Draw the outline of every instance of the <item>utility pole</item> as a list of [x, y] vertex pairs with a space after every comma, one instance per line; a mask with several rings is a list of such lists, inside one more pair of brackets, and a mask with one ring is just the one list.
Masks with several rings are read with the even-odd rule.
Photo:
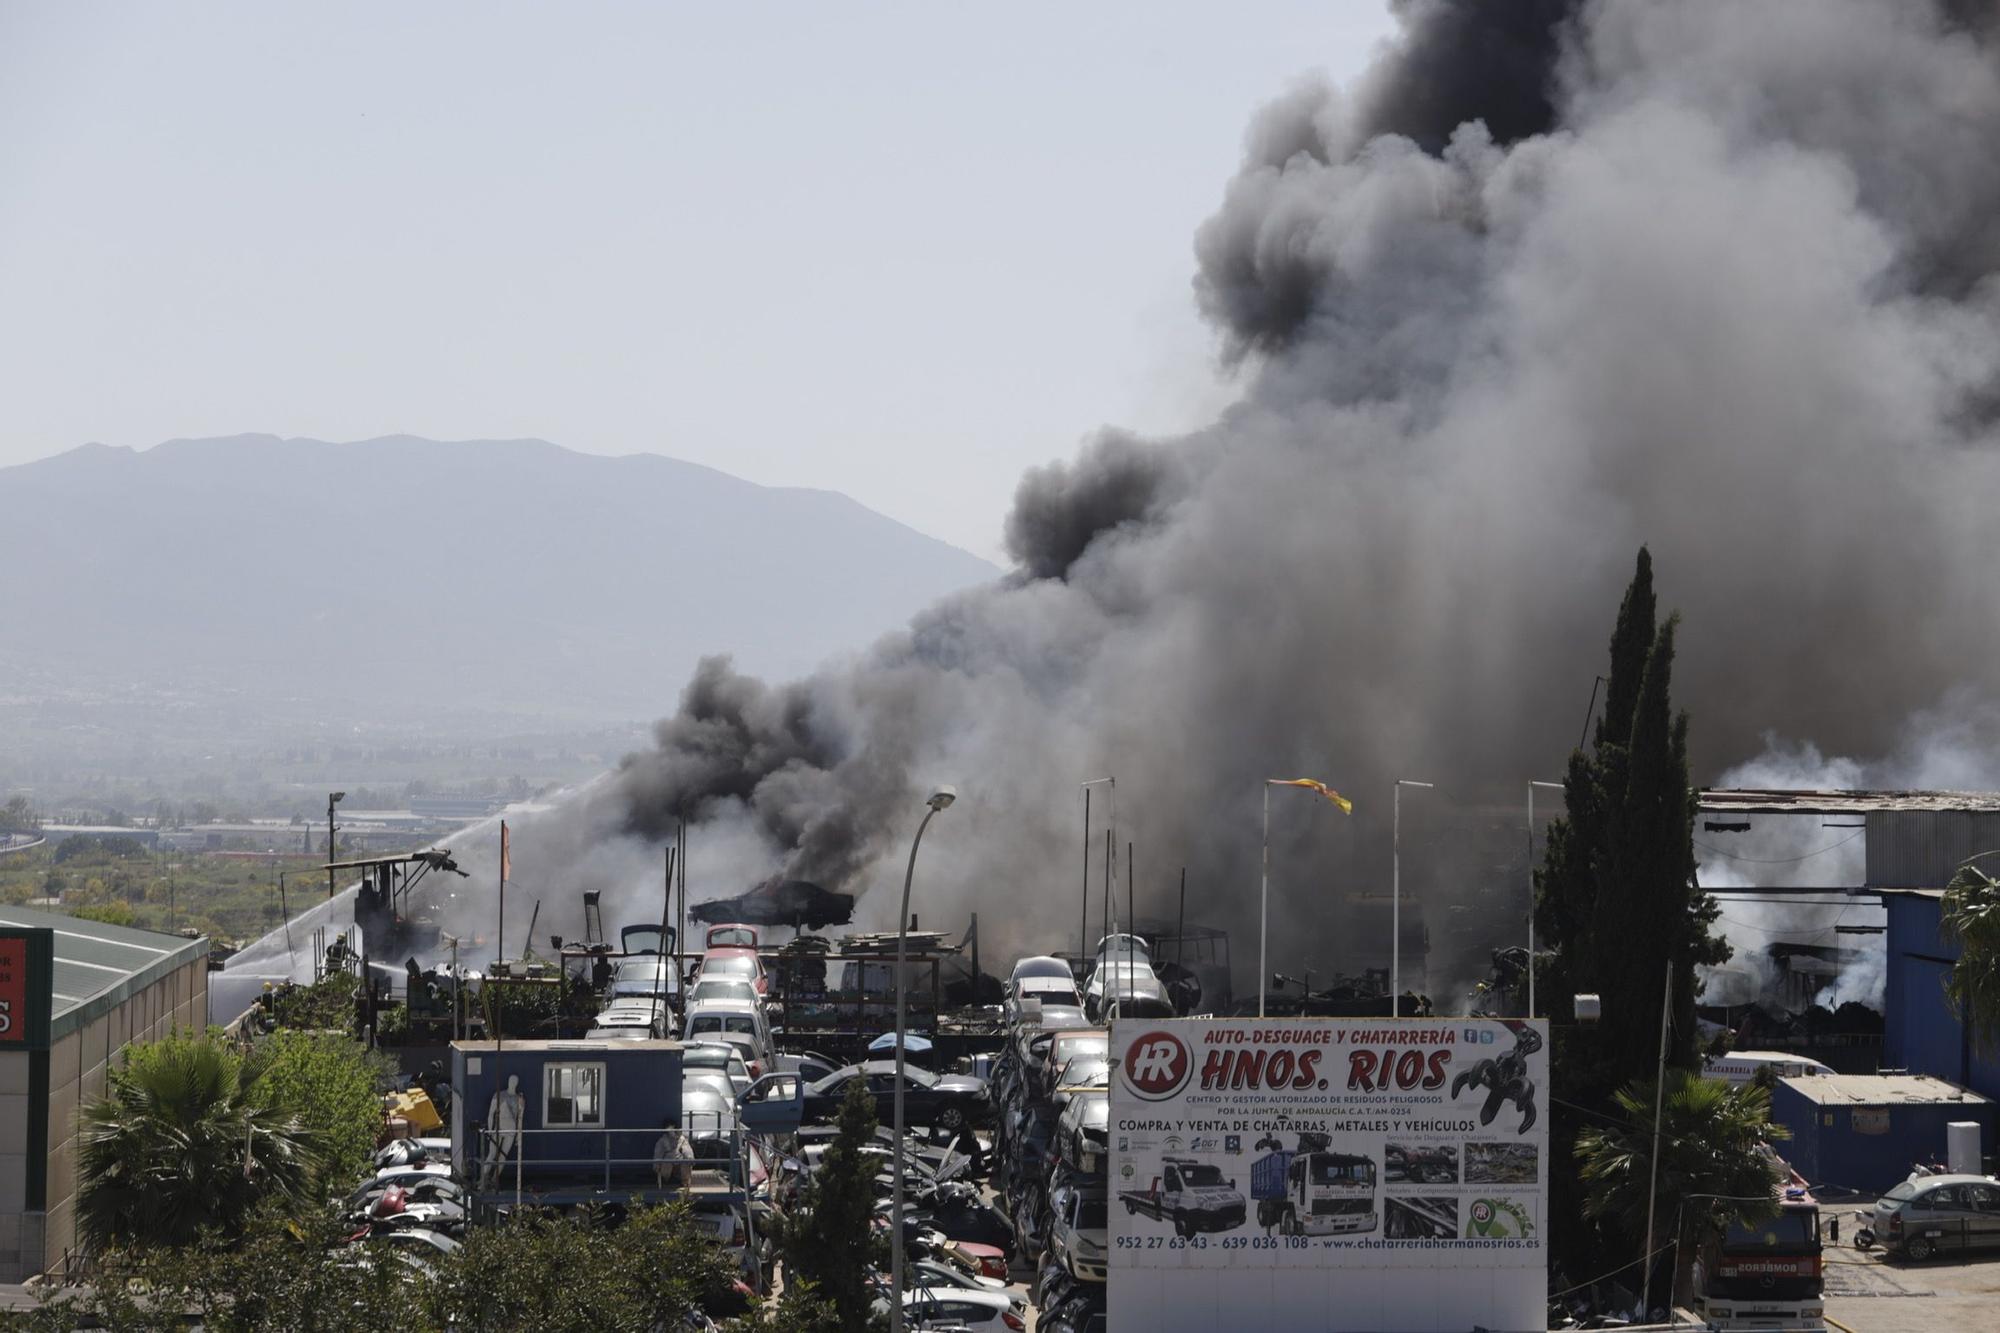
[[327, 854], [328, 876], [328, 899], [335, 895], [335, 873], [333, 866], [336, 860], [335, 847], [336, 832], [335, 821], [335, 807], [345, 796], [346, 792], [331, 792], [328, 797], [327, 812], [328, 840]]

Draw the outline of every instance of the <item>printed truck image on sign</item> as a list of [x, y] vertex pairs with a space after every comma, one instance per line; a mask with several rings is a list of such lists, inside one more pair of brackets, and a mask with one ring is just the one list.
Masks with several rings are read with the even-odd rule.
[[1233, 1179], [1225, 1179], [1219, 1167], [1186, 1158], [1169, 1157], [1161, 1159], [1161, 1172], [1146, 1189], [1119, 1192], [1127, 1214], [1142, 1214], [1171, 1224], [1181, 1238], [1241, 1228], [1246, 1218], [1246, 1204]]
[[[1163, 1329], [1252, 1326], [1331, 1330], [1485, 1326], [1526, 1328], [1544, 1318], [1546, 1258], [1538, 1222], [1547, 1209], [1547, 1030], [1538, 1019], [1222, 1019], [1121, 1020], [1111, 1036], [1109, 1301], [1123, 1326]], [[1381, 1302], [1356, 1297], [1380, 1286]]]

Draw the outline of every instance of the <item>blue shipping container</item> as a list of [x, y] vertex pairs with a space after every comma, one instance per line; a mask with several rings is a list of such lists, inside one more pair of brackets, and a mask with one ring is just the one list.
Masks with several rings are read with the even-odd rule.
[[1253, 1162], [1251, 1172], [1252, 1200], [1274, 1200], [1286, 1197], [1286, 1171], [1294, 1156], [1292, 1152], [1278, 1151], [1267, 1154]]

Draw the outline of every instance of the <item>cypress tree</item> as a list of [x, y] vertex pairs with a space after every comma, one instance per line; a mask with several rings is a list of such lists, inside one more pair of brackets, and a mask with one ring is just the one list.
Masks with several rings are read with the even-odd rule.
[[[1641, 547], [1612, 635], [1603, 707], [1589, 749], [1572, 751], [1565, 780], [1565, 814], [1550, 823], [1537, 879], [1536, 934], [1551, 955], [1540, 963], [1542, 1010], [1556, 1022], [1552, 1075], [1562, 1099], [1588, 1107], [1607, 1107], [1613, 1090], [1635, 1079], [1652, 1080], [1658, 1051], [1661, 992], [1668, 958], [1673, 959], [1675, 1004], [1668, 1061], [1679, 1067], [1695, 1063], [1694, 967], [1727, 959], [1727, 945], [1708, 934], [1717, 909], [1695, 883], [1692, 841], [1695, 800], [1687, 763], [1688, 716], [1671, 708], [1671, 682], [1678, 618], [1659, 624], [1650, 553]], [[1569, 1262], [1595, 1262], [1574, 1175], [1552, 1172], [1552, 1232], [1560, 1257]], [[1559, 1103], [1551, 1116], [1551, 1160], [1567, 1161], [1582, 1121]], [[1598, 993], [1602, 1017], [1594, 1031], [1574, 1027], [1573, 993]]]
[[1585, 1069], [1579, 1061], [1570, 1071], [1587, 1090], [1601, 1092], [1633, 1078], [1651, 1077], [1666, 959], [1674, 959], [1676, 1010], [1669, 1060], [1682, 1065], [1695, 1060], [1693, 967], [1727, 959], [1727, 945], [1709, 934], [1717, 909], [1695, 884], [1692, 839], [1695, 800], [1687, 762], [1687, 716], [1671, 707], [1671, 680], [1678, 616], [1659, 624], [1650, 553], [1642, 547], [1619, 611], [1610, 646], [1611, 665], [1591, 752], [1573, 751], [1565, 782], [1565, 816], [1552, 821], [1537, 882], [1537, 928], [1556, 956], [1544, 970], [1550, 982], [1548, 1012], [1562, 1022], [1572, 1019], [1571, 994], [1594, 991], [1602, 997], [1602, 1067]]

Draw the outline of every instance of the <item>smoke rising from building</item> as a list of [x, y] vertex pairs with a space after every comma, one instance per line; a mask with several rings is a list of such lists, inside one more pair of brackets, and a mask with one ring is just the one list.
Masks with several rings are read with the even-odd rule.
[[1116, 774], [1120, 839], [1136, 842], [1139, 911], [1159, 913], [1186, 865], [1192, 915], [1233, 928], [1240, 981], [1254, 946], [1260, 780], [1311, 774], [1355, 798], [1351, 821], [1320, 802], [1273, 802], [1273, 968], [1335, 967], [1380, 943], [1355, 940], [1346, 895], [1387, 892], [1390, 791], [1397, 776], [1439, 784], [1405, 799], [1404, 883], [1439, 914], [1468, 907], [1511, 938], [1526, 891], [1425, 851], [1426, 808], [1518, 800], [1528, 777], [1557, 777], [1579, 730], [1636, 547], [1651, 544], [1663, 606], [1684, 612], [1676, 700], [1691, 711], [1698, 777], [1756, 756], [1768, 731], [1886, 763], [1926, 733], [1950, 737], [1967, 773], [1992, 770], [2000, 605], [1989, 584], [2000, 473], [1993, 426], [2000, 367], [2000, 56], [1976, 24], [1914, 0], [1713, 0], [1485, 5], [1417, 0], [1396, 6], [1407, 31], [1354, 89], [1302, 83], [1250, 124], [1243, 164], [1195, 239], [1194, 295], [1242, 379], [1240, 399], [1207, 428], [1167, 441], [1108, 431], [1022, 481], [1006, 531], [1014, 575], [936, 606], [864, 652], [799, 681], [769, 686], [707, 661], [649, 749], [579, 796], [517, 826], [516, 866], [553, 886], [627, 891], [637, 911], [673, 823], [690, 820], [694, 898], [735, 892], [775, 872], [862, 893], [861, 922], [888, 926], [905, 850], [931, 783], [954, 781], [962, 798], [926, 839], [917, 903], [925, 924], [955, 929], [977, 908], [989, 947], [1051, 948], [1077, 939], [1082, 779]]

